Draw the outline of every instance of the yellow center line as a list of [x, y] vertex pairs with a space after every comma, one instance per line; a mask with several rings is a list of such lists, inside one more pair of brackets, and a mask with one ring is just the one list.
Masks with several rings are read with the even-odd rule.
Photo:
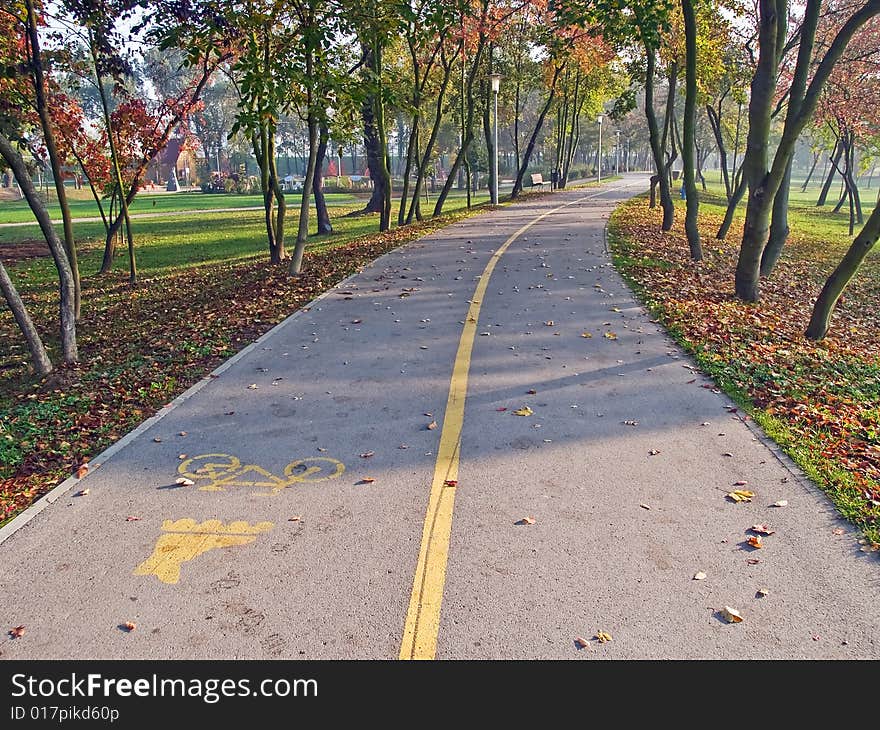
[[454, 364], [423, 531], [419, 554], [399, 658], [403, 660], [418, 659], [434, 659], [436, 650], [458, 473], [465, 403], [472, 349], [483, 298], [493, 271], [501, 257], [516, 239], [546, 217], [567, 207], [619, 188], [602, 191], [576, 199], [545, 212], [519, 228], [494, 252], [486, 266], [477, 285], [464, 323]]

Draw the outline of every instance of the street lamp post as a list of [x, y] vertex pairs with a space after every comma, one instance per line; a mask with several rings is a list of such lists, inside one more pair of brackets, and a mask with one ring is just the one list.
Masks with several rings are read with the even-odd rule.
[[617, 150], [616, 159], [616, 173], [619, 177], [620, 173], [620, 157], [621, 153], [620, 140], [620, 130], [616, 130], [616, 146]]
[[597, 182], [601, 184], [602, 150], [602, 129], [603, 115], [599, 114], [597, 117], [598, 129], [598, 140], [597, 163]]
[[491, 88], [494, 94], [494, 111], [493, 134], [493, 158], [492, 162], [493, 168], [493, 183], [490, 197], [492, 205], [497, 205], [499, 198], [498, 191], [499, 187], [498, 170], [498, 95], [500, 86], [501, 74], [494, 73], [489, 76], [491, 83]]

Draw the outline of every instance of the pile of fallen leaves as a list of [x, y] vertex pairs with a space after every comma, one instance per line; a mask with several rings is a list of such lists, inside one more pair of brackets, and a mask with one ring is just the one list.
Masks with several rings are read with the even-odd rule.
[[[168, 272], [130, 288], [121, 273], [113, 278], [90, 277], [83, 282], [83, 312], [78, 327], [81, 364], [58, 369], [45, 379], [35, 380], [29, 373], [20, 335], [8, 311], [0, 315], [0, 397], [0, 523], [12, 517], [201, 378], [220, 363], [306, 303], [385, 252], [467, 215], [464, 211], [443, 218], [353, 240], [318, 253], [306, 253], [302, 275], [290, 278], [286, 264], [272, 266], [263, 258], [222, 265], [192, 267]], [[51, 287], [29, 298], [28, 305], [40, 330], [49, 333], [57, 316], [57, 297]]]
[[760, 303], [748, 304], [734, 298], [733, 285], [741, 229], [732, 228], [725, 243], [714, 238], [722, 217], [711, 212], [700, 212], [705, 261], [692, 263], [683, 227], [683, 211], [677, 211], [676, 224], [668, 234], [659, 231], [659, 211], [650, 209], [645, 198], [631, 200], [614, 213], [611, 229], [614, 262], [660, 321], [733, 398], [737, 398], [786, 450], [831, 496], [841, 513], [857, 524], [874, 543], [880, 543], [880, 257], [869, 257], [835, 312], [828, 337], [818, 344], [803, 337], [816, 295], [847, 247], [810, 237], [809, 231], [794, 229], [774, 276], [762, 282]]

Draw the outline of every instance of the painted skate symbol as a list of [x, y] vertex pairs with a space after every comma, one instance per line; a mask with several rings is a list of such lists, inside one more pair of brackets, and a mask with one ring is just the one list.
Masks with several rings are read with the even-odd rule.
[[340, 477], [344, 472], [346, 467], [340, 461], [324, 457], [312, 457], [293, 461], [284, 468], [284, 476], [280, 477], [255, 464], [242, 464], [237, 457], [226, 454], [214, 453], [188, 458], [179, 465], [178, 472], [183, 476], [201, 484], [198, 489], [202, 491], [224, 491], [228, 487], [240, 486], [268, 489], [268, 492], [259, 492], [257, 496], [274, 496], [284, 489], [298, 483], [317, 482]]
[[270, 522], [262, 522], [251, 525], [244, 521], [236, 521], [225, 525], [219, 520], [214, 519], [199, 523], [189, 517], [178, 520], [164, 520], [162, 526], [162, 534], [159, 538], [151, 555], [134, 570], [134, 575], [154, 575], [162, 582], [168, 584], [178, 584], [180, 577], [181, 565], [212, 549], [244, 545], [254, 542], [258, 534], [270, 530], [274, 525]]

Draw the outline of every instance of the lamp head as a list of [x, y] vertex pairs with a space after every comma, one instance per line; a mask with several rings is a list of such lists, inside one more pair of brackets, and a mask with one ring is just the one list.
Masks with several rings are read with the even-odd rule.
[[599, 114], [597, 117], [597, 122], [600, 126], [603, 122], [603, 118], [604, 118], [602, 114]]
[[501, 74], [494, 73], [489, 75], [489, 77], [491, 84], [491, 88], [494, 93], [499, 93], [500, 83], [502, 76]]

